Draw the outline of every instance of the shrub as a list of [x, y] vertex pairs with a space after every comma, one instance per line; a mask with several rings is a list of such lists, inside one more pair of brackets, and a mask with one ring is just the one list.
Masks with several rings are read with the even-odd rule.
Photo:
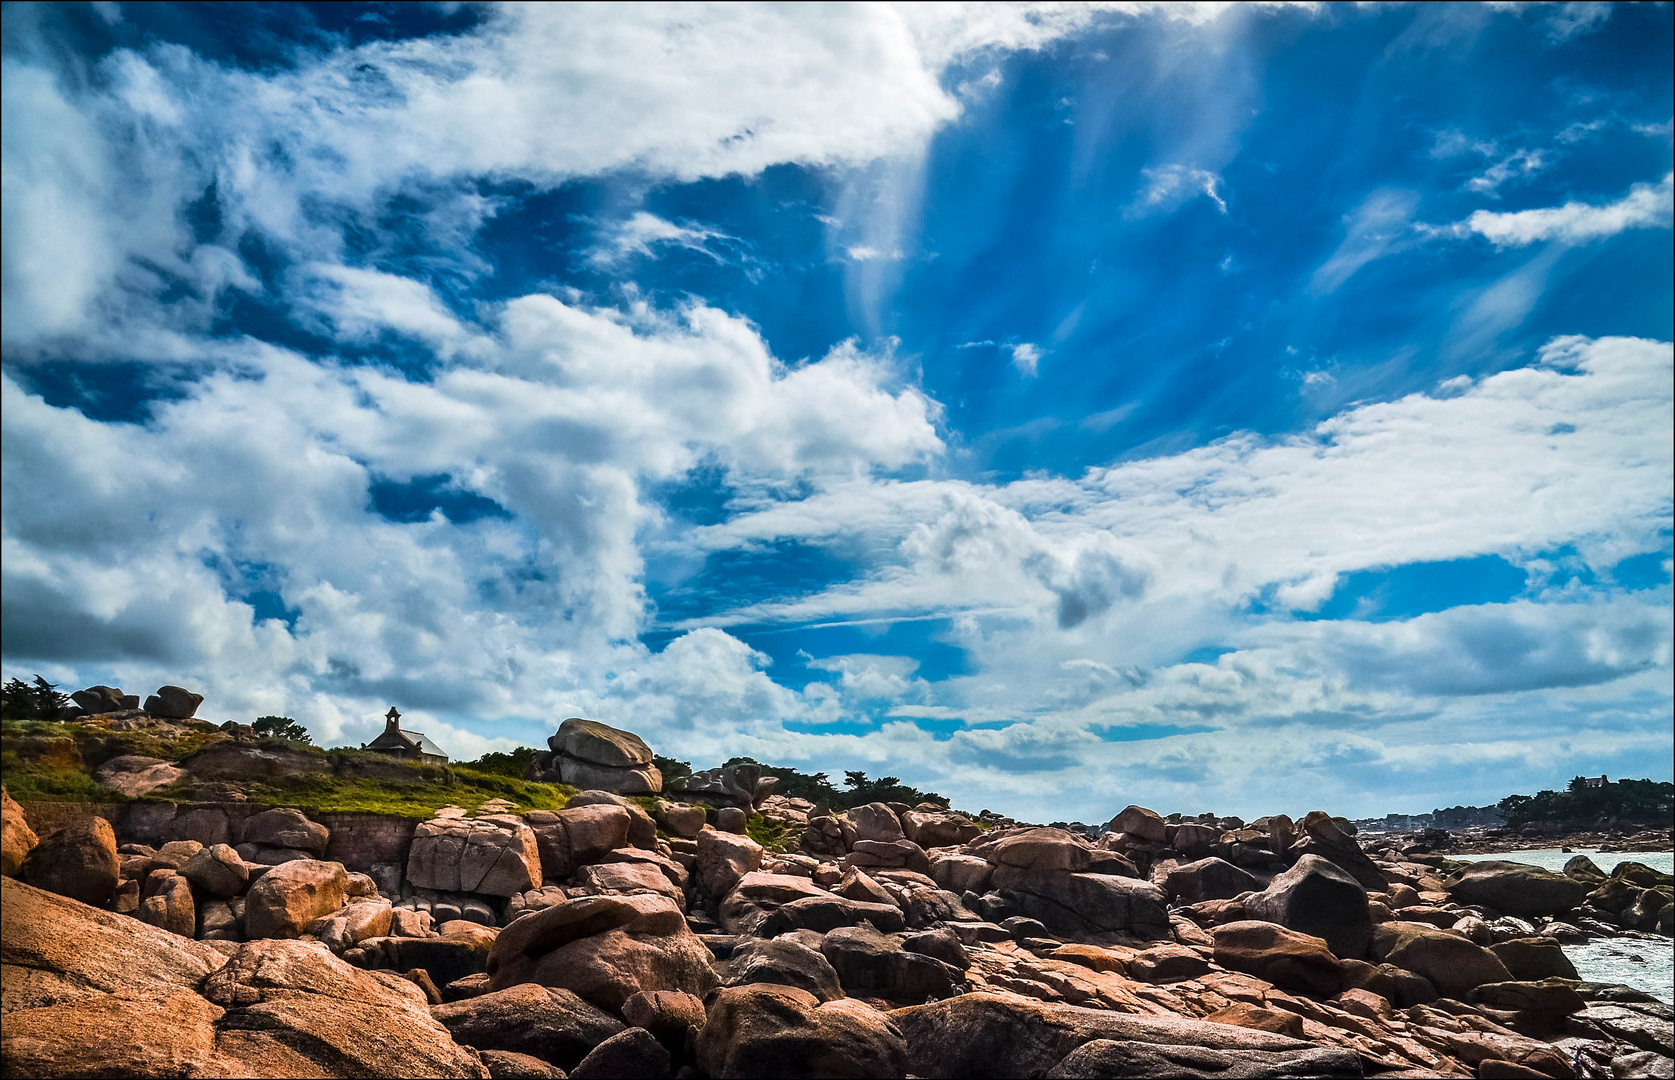
[[473, 761], [461, 763], [466, 767], [485, 773], [523, 779], [531, 762], [538, 758], [541, 752], [534, 747], [520, 746], [509, 752], [490, 752]]

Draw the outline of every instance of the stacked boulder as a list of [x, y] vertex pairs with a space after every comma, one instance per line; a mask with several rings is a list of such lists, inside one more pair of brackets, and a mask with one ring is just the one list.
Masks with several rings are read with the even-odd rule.
[[773, 794], [778, 782], [776, 777], [763, 777], [758, 765], [746, 762], [714, 769], [700, 771], [676, 778], [669, 785], [669, 792], [687, 800], [718, 807], [733, 807], [749, 812]]
[[140, 697], [124, 693], [120, 688], [103, 685], [96, 685], [71, 693], [70, 698], [79, 709], [82, 716], [103, 716], [119, 718], [141, 715], [168, 720], [188, 720], [193, 718], [205, 699], [202, 695], [178, 686], [166, 685], [147, 697], [142, 705]]
[[653, 752], [639, 736], [595, 721], [572, 717], [564, 721], [548, 740], [549, 752], [540, 755], [531, 765], [530, 778], [580, 787], [629, 794], [655, 794], [662, 789], [662, 775], [653, 762]]

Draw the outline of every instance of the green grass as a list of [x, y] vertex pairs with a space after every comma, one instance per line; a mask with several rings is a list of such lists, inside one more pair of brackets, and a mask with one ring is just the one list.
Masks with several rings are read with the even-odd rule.
[[778, 853], [786, 852], [791, 836], [786, 828], [759, 813], [751, 816], [746, 822], [746, 835], [768, 851]]
[[[327, 813], [367, 813], [422, 819], [430, 818], [440, 808], [453, 805], [475, 813], [483, 803], [500, 797], [514, 803], [518, 812], [534, 809], [561, 810], [577, 790], [566, 786], [526, 781], [458, 767], [438, 782], [411, 782], [383, 779], [306, 774], [265, 782], [248, 782], [237, 785], [251, 802], [277, 806], [290, 806]], [[153, 796], [189, 801], [190, 788], [160, 789]]]
[[[391, 760], [375, 754], [369, 764], [387, 773], [379, 777], [353, 776], [355, 759], [366, 755], [350, 750], [333, 751], [276, 740], [262, 740], [263, 748], [301, 751], [327, 758], [347, 776], [312, 772], [276, 780], [235, 782], [232, 786], [257, 804], [298, 807], [322, 812], [364, 812], [423, 819], [452, 804], [474, 812], [484, 803], [497, 798], [513, 802], [519, 810], [562, 809], [577, 792], [573, 787], [527, 781], [498, 771], [462, 765], [443, 767], [412, 764], [398, 768], [402, 776], [390, 777]], [[9, 719], [3, 724], [4, 750], [0, 754], [0, 776], [14, 799], [99, 802], [131, 801], [91, 778], [89, 765], [127, 752], [178, 761], [220, 735], [216, 731], [185, 728], [177, 740], [160, 739], [147, 732], [114, 732], [82, 723]], [[158, 789], [144, 799], [194, 802], [192, 783]]]
[[126, 797], [99, 783], [85, 772], [69, 769], [35, 769], [14, 767], [11, 761], [5, 761], [0, 767], [0, 777], [12, 798], [19, 800], [89, 802], [107, 803], [128, 801]]

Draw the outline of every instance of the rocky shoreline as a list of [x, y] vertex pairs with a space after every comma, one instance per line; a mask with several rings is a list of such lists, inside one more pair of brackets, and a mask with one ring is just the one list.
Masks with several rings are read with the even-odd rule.
[[[6, 1076], [832, 1076], [1541, 1077], [1672, 1076], [1672, 1009], [1638, 990], [1581, 981], [1560, 947], [1569, 941], [1671, 934], [1671, 877], [1627, 861], [1608, 877], [1584, 858], [1557, 874], [1509, 862], [1456, 863], [1418, 838], [1358, 837], [1341, 817], [1170, 818], [1130, 805], [1094, 837], [1050, 827], [990, 826], [939, 806], [874, 803], [842, 812], [776, 794], [772, 782], [745, 765], [685, 782], [681, 802], [586, 790], [561, 810], [447, 809], [416, 825], [400, 859], [360, 864], [322, 820], [283, 806], [231, 818], [196, 809], [147, 823], [149, 843], [91, 815], [36, 836], [23, 807], [4, 797], [2, 1057]], [[785, 841], [769, 851], [745, 833], [765, 827]], [[590, 742], [568, 737], [565, 754], [586, 762]]]
[[1475, 855], [1512, 853], [1522, 850], [1554, 848], [1566, 851], [1585, 849], [1606, 853], [1632, 854], [1675, 851], [1675, 839], [1670, 828], [1636, 830], [1632, 832], [1620, 830], [1596, 831], [1564, 831], [1554, 835], [1539, 833], [1505, 837], [1462, 837], [1449, 849], [1450, 853]]
[[1363, 843], [1376, 843], [1409, 852], [1461, 855], [1507, 854], [1532, 850], [1586, 850], [1621, 854], [1667, 852], [1675, 850], [1675, 828], [1626, 821], [1592, 828], [1550, 824], [1534, 824], [1517, 827], [1447, 829], [1431, 828], [1421, 830], [1388, 832], [1367, 831], [1360, 834]]

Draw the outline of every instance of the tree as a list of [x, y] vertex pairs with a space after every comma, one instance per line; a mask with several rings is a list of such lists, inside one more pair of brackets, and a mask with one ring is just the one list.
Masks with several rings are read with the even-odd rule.
[[1584, 777], [1580, 776], [1575, 776], [1569, 783], [1567, 787], [1568, 791], [1573, 793], [1585, 790], [1586, 786], [1586, 781]]
[[257, 736], [311, 745], [312, 740], [305, 727], [288, 717], [271, 715], [257, 718], [254, 722], [253, 728]]
[[845, 770], [845, 783], [847, 787], [858, 789], [868, 785], [868, 780], [865, 772], [861, 771]]
[[692, 775], [692, 768], [690, 762], [661, 755], [653, 754], [653, 763], [658, 769], [661, 774], [665, 784], [679, 777]]
[[36, 673], [32, 684], [27, 684], [17, 678], [9, 679], [0, 689], [0, 710], [7, 718], [30, 719], [53, 721], [64, 718], [71, 708], [68, 695], [57, 692], [56, 686]]

